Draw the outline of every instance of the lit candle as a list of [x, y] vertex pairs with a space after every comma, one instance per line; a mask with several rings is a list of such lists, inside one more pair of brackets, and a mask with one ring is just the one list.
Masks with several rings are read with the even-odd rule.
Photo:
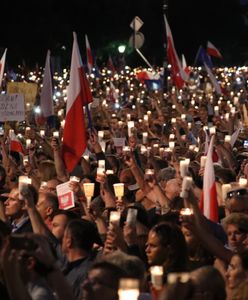
[[118, 199], [122, 199], [120, 198], [123, 197], [124, 193], [124, 184], [122, 183], [117, 183], [113, 184], [115, 195]]
[[40, 136], [43, 137], [45, 136], [45, 130], [40, 130]]
[[209, 130], [210, 135], [214, 135], [216, 132], [216, 127], [214, 126], [212, 127], [210, 127]]
[[148, 115], [144, 115], [143, 119], [144, 119], [145, 122], [148, 122], [148, 117], [149, 119]]
[[58, 138], [59, 136], [59, 132], [58, 131], [54, 131], [53, 133], [53, 137]]
[[114, 174], [114, 171], [112, 170], [106, 170], [106, 175], [110, 175]]
[[228, 121], [229, 121], [229, 113], [225, 113], [225, 120]]
[[147, 114], [150, 118], [151, 114], [151, 111], [147, 111]]
[[128, 136], [130, 137], [132, 134], [132, 128], [134, 128], [134, 121], [128, 121]]
[[207, 157], [208, 156], [201, 156], [200, 163], [200, 167], [203, 168], [204, 168], [206, 163]]
[[99, 168], [98, 166], [97, 171], [97, 176], [104, 176], [105, 168]]
[[70, 176], [69, 181], [78, 182], [80, 182], [80, 178], [76, 176]]
[[193, 177], [185, 176], [183, 178], [182, 186], [182, 190], [180, 194], [180, 197], [183, 198], [187, 198], [188, 196], [188, 191], [190, 188], [192, 184], [193, 181], [192, 178]]
[[98, 137], [100, 140], [104, 138], [104, 131], [98, 131]]
[[119, 300], [138, 300], [139, 294], [139, 282], [137, 279], [123, 278], [124, 279], [120, 279], [119, 288], [118, 290]]
[[189, 150], [192, 151], [193, 151], [196, 146], [194, 145], [189, 145]]
[[153, 286], [158, 289], [161, 289], [163, 285], [163, 267], [161, 266], [153, 266], [150, 268], [151, 276], [151, 281]]
[[155, 172], [154, 171], [153, 169], [146, 169], [145, 172], [144, 179], [147, 181], [153, 181]]
[[176, 123], [176, 118], [171, 118], [171, 123], [174, 124]]
[[142, 134], [142, 138], [143, 144], [147, 144], [148, 134], [148, 132], [143, 132]]
[[246, 187], [247, 185], [247, 179], [245, 178], [240, 177], [239, 179], [239, 183], [240, 187]]
[[109, 222], [112, 223], [116, 224], [118, 227], [120, 220], [121, 215], [120, 211], [110, 211], [110, 213]]
[[169, 140], [174, 140], [175, 138], [175, 134], [170, 134], [169, 136]]
[[180, 163], [180, 174], [182, 178], [186, 176], [188, 171], [188, 167], [190, 162], [190, 159], [183, 159], [185, 160], [181, 160]]
[[214, 111], [216, 116], [220, 115], [219, 114], [219, 106], [214, 106]]
[[18, 180], [18, 184], [19, 192], [21, 192], [21, 190], [29, 184], [32, 184], [32, 179], [27, 176], [19, 176]]
[[182, 208], [180, 211], [180, 215], [188, 216], [193, 214], [193, 209], [189, 208]]
[[103, 168], [105, 171], [105, 160], [99, 160], [98, 163], [98, 168]]
[[23, 159], [23, 163], [24, 165], [28, 163], [29, 161], [29, 156], [24, 156]]
[[91, 199], [92, 198], [94, 194], [95, 184], [93, 183], [83, 183], [83, 187], [85, 196], [87, 200], [87, 205], [88, 209], [90, 207], [90, 203]]
[[26, 148], [29, 148], [31, 144], [31, 139], [26, 139]]
[[170, 141], [169, 144], [170, 151], [171, 150], [173, 150], [175, 146], [175, 142], [174, 141]]
[[131, 114], [127, 114], [127, 121], [130, 121], [131, 119]]
[[184, 121], [186, 120], [186, 114], [181, 114], [181, 118], [183, 122]]
[[224, 142], [226, 143], [230, 143], [231, 141], [231, 136], [229, 135], [225, 135]]
[[60, 123], [62, 128], [64, 128], [65, 124], [65, 120], [62, 120]]

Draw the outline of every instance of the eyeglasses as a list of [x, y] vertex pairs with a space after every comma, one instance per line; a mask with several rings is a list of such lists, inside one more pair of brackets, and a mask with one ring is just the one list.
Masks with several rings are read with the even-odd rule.
[[230, 191], [226, 194], [226, 199], [229, 199], [235, 197], [243, 196], [248, 195], [248, 189], [236, 189], [238, 190]]

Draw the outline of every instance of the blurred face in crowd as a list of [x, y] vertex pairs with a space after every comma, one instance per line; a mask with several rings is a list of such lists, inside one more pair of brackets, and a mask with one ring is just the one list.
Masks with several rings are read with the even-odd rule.
[[181, 187], [181, 179], [177, 178], [176, 178], [167, 181], [165, 187], [165, 192], [168, 198], [172, 200], [174, 198], [179, 196], [180, 195]]
[[247, 275], [244, 269], [243, 269], [241, 260], [239, 256], [238, 255], [234, 255], [231, 260], [226, 273], [227, 285], [227, 286], [229, 289], [233, 289], [237, 287], [243, 280], [247, 278]]
[[39, 193], [39, 196], [38, 201], [36, 205], [36, 207], [40, 214], [43, 220], [47, 219], [51, 213], [52, 211], [52, 209], [49, 203], [49, 201], [47, 201], [47, 199], [44, 193]]
[[108, 272], [108, 271], [100, 269], [101, 268], [95, 268], [97, 269], [93, 269], [89, 272], [88, 277], [83, 283], [83, 300], [114, 300], [118, 299], [117, 290], [118, 289], [114, 286], [112, 277]]
[[231, 250], [236, 252], [241, 250], [244, 249], [244, 242], [247, 236], [247, 234], [239, 230], [238, 225], [234, 224], [229, 224], [227, 227], [226, 233], [228, 238], [228, 244], [231, 249]]
[[188, 229], [186, 227], [182, 226], [181, 229], [187, 244], [187, 246], [189, 249], [193, 249], [194, 248], [199, 244], [196, 238], [192, 232]]
[[146, 246], [146, 253], [149, 266], [150, 265], [161, 265], [166, 261], [167, 257], [167, 252], [166, 247], [162, 245], [160, 239], [156, 233], [156, 232], [150, 230], [147, 241]]
[[14, 218], [21, 216], [24, 212], [24, 201], [19, 199], [19, 193], [18, 188], [14, 188], [16, 189], [12, 189], [7, 200], [5, 202], [5, 212], [6, 216]]
[[226, 211], [226, 215], [230, 215], [228, 214], [235, 212], [240, 212], [247, 213], [248, 211], [248, 200], [246, 196], [246, 198], [242, 197], [242, 198], [233, 197], [231, 198], [226, 199], [225, 203]]
[[67, 216], [62, 214], [58, 214], [53, 217], [52, 224], [52, 232], [55, 237], [60, 241], [62, 241], [66, 226], [68, 222], [68, 220]]

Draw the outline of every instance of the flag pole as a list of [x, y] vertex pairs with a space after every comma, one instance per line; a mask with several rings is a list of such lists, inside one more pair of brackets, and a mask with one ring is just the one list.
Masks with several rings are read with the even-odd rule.
[[136, 51], [146, 63], [154, 72], [154, 70], [152, 66], [142, 53], [138, 50], [140, 49], [135, 48]]

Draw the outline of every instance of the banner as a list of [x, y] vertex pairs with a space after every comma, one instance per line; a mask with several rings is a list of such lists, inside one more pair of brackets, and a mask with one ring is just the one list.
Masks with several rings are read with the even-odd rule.
[[16, 82], [9, 82], [7, 85], [7, 93], [9, 94], [13, 94], [17, 93], [25, 95], [24, 96], [26, 106], [27, 104], [28, 102], [31, 108], [35, 103], [38, 90], [38, 85], [35, 83]]
[[24, 98], [22, 94], [0, 94], [0, 120], [1, 122], [10, 121], [21, 121], [25, 120]]

